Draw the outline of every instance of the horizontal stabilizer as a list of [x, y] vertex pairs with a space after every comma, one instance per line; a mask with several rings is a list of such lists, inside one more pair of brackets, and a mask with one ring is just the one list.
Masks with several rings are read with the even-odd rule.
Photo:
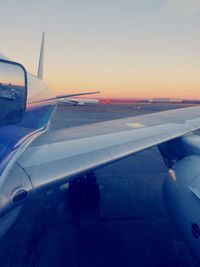
[[88, 95], [101, 93], [99, 92], [85, 92], [87, 93], [83, 93], [71, 94], [61, 95], [54, 97], [42, 100], [36, 101], [31, 102], [34, 103], [39, 102], [43, 102], [47, 101], [60, 99], [65, 98], [77, 96]]

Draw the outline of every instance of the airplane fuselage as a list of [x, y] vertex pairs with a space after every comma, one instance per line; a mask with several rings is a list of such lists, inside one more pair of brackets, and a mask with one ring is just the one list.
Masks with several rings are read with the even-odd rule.
[[48, 129], [48, 125], [56, 105], [56, 100], [45, 100], [52, 96], [51, 90], [45, 85], [43, 81], [30, 74], [27, 74], [28, 82], [28, 94], [25, 113], [23, 119], [19, 122], [20, 123], [0, 126], [0, 175], [1, 179], [0, 184], [0, 237], [3, 236], [15, 220], [21, 208], [23, 201], [27, 196], [28, 192], [32, 190], [32, 186], [30, 181], [21, 171], [15, 162], [18, 157], [23, 153], [33, 140]]
[[3, 173], [7, 165], [10, 161], [11, 157], [15, 155], [20, 146], [24, 145], [32, 140], [37, 136], [47, 129], [47, 125], [56, 106], [56, 100], [45, 100], [52, 96], [51, 90], [47, 87], [43, 81], [32, 75], [28, 73], [28, 94], [25, 114], [23, 118], [19, 123], [10, 125], [0, 126], [0, 144], [1, 148], [0, 159], [0, 176]]

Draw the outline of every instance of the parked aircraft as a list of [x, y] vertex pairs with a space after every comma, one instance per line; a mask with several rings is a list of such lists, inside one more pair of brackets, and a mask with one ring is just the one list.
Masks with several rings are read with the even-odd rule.
[[48, 131], [51, 118], [56, 106], [57, 99], [64, 98], [70, 95], [56, 96], [43, 81], [44, 33], [43, 38], [37, 77], [27, 72], [21, 64], [9, 60], [0, 54], [0, 83], [16, 85], [17, 97], [13, 102], [6, 98], [0, 98], [0, 205], [0, 232], [1, 236], [8, 230], [17, 217], [24, 202], [32, 196], [69, 182], [74, 192], [74, 185], [81, 187], [83, 182], [88, 194], [98, 193], [98, 187], [95, 181], [94, 173], [96, 169], [153, 146], [158, 146], [160, 152], [169, 171], [169, 175], [166, 179], [163, 188], [163, 194], [169, 211], [183, 236], [188, 247], [194, 256], [200, 261], [200, 136], [193, 132], [200, 128], [200, 106], [168, 111], [93, 124], [60, 130]]
[[[80, 98], [63, 98], [65, 99], [60, 99], [57, 101], [61, 104], [67, 104], [65, 103], [72, 104], [75, 106], [78, 105], [92, 104], [96, 104], [100, 102], [99, 101], [98, 99], [88, 99], [84, 98], [86, 99]], [[94, 94], [98, 93], [99, 92], [94, 92]]]

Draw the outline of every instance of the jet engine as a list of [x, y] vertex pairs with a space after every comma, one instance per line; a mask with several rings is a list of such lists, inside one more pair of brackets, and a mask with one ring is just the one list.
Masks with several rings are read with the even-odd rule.
[[[168, 210], [171, 216], [182, 235], [186, 244], [193, 255], [200, 263], [200, 150], [198, 156], [197, 149], [200, 143], [200, 136], [192, 136], [192, 135], [178, 141], [180, 145], [182, 141], [182, 148], [184, 148], [184, 158], [178, 157], [177, 158], [177, 154], [172, 156], [167, 152], [172, 150], [168, 145], [169, 150], [166, 149], [166, 143], [165, 146], [165, 150], [163, 150], [163, 146], [159, 147], [159, 150], [162, 150], [168, 158], [167, 163], [169, 159], [175, 164], [169, 168], [169, 175], [166, 179], [163, 186], [163, 197], [166, 204]], [[197, 141], [197, 146], [194, 145], [194, 139], [196, 143]], [[196, 153], [191, 153], [194, 151], [194, 147]], [[182, 158], [178, 160], [178, 158]]]

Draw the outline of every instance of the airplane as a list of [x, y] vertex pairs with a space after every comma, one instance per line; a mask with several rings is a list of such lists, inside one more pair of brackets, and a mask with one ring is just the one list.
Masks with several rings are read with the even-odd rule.
[[57, 100], [66, 97], [73, 97], [68, 95], [56, 96], [43, 81], [44, 37], [43, 33], [38, 71], [37, 76], [31, 74], [19, 63], [9, 60], [0, 53], [0, 83], [10, 85], [17, 91], [17, 98], [12, 101], [6, 98], [0, 98], [0, 206], [0, 235], [3, 236], [14, 222], [26, 200], [36, 195], [67, 183], [71, 186], [72, 192], [76, 193], [76, 188], [81, 188], [83, 184], [88, 194], [92, 192], [98, 193], [95, 175], [95, 170], [116, 161], [153, 146], [157, 146], [168, 170], [169, 174], [163, 185], [163, 196], [170, 214], [181, 233], [189, 249], [196, 259], [200, 262], [200, 137], [195, 131], [200, 128], [200, 106], [179, 109], [97, 123], [58, 130], [48, 131], [52, 115], [55, 111]]
[[[58, 100], [59, 104], [63, 104], [68, 103], [75, 105], [73, 106], [80, 105], [91, 104], [95, 104], [99, 103], [99, 100], [97, 99], [88, 99], [84, 98], [86, 99], [80, 98], [63, 98], [65, 99], [60, 99]], [[89, 94], [95, 94], [100, 92], [92, 92]]]

